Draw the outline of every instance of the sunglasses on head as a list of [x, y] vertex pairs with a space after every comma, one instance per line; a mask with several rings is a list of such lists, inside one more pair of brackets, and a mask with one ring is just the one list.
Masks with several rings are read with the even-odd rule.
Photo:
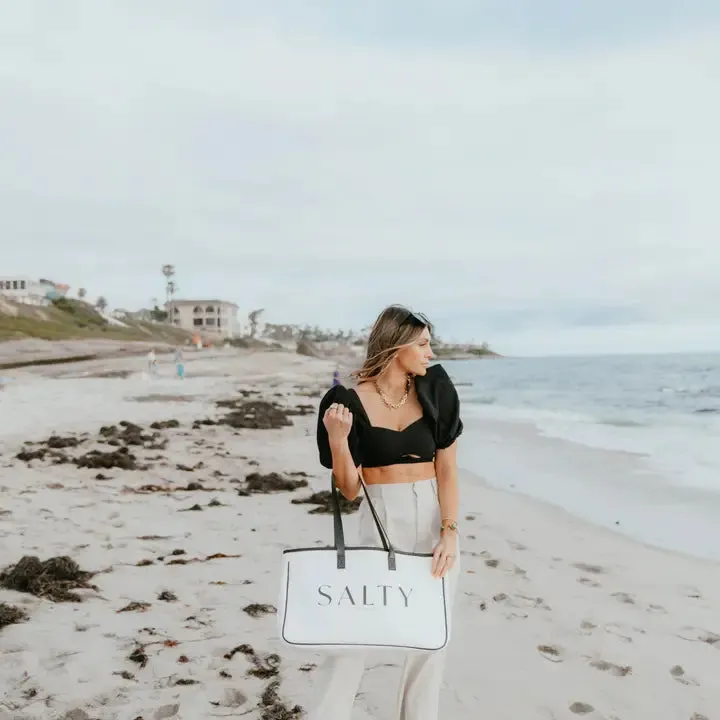
[[403, 322], [403, 324], [409, 322], [418, 327], [431, 328], [432, 325], [428, 318], [422, 313], [416, 313], [408, 310], [408, 316]]

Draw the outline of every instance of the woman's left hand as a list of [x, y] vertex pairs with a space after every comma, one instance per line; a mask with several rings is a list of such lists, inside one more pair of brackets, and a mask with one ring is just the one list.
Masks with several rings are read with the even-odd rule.
[[445, 531], [441, 537], [433, 552], [432, 570], [431, 571], [433, 576], [439, 578], [444, 577], [447, 572], [453, 568], [456, 562], [457, 552], [457, 535], [451, 531]]

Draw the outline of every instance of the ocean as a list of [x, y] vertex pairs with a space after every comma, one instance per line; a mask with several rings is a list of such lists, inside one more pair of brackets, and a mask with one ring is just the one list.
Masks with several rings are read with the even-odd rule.
[[679, 355], [621, 356], [453, 361], [443, 363], [459, 389], [465, 430], [459, 449], [459, 465], [494, 486], [536, 497], [592, 522], [625, 533], [640, 541], [681, 552], [720, 559], [720, 355]]

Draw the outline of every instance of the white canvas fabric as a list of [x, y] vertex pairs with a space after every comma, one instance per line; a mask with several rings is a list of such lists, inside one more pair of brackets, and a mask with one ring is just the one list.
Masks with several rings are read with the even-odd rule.
[[[441, 537], [439, 532], [441, 516], [435, 479], [418, 482], [367, 486], [379, 517], [397, 548], [420, 553], [431, 552]], [[376, 652], [363, 653], [358, 650], [340, 649], [329, 654], [313, 674], [313, 696], [309, 704], [307, 720], [350, 720], [353, 706], [365, 670], [366, 660], [376, 664], [379, 659]], [[445, 661], [445, 650], [434, 652], [407, 651], [398, 688], [394, 713], [386, 716], [401, 720], [438, 720], [439, 700]], [[358, 514], [358, 534], [353, 539], [359, 545], [378, 544], [379, 540], [374, 520], [369, 508], [364, 502]], [[452, 602], [460, 570], [458, 557], [455, 567], [446, 575], [445, 582], [449, 608]]]
[[[294, 548], [284, 551], [278, 610], [278, 630], [283, 642], [293, 646], [335, 651], [386, 648], [432, 652], [442, 650], [450, 638], [451, 608], [447, 578], [439, 579], [431, 575], [433, 543], [427, 543], [433, 532], [439, 537], [440, 518], [435, 479], [417, 483], [363, 486], [367, 497], [360, 510], [360, 527], [358, 543], [346, 547], [342, 520], [337, 502], [337, 491], [333, 482], [335, 542], [333, 547]], [[400, 545], [396, 545], [393, 535], [398, 535]]]

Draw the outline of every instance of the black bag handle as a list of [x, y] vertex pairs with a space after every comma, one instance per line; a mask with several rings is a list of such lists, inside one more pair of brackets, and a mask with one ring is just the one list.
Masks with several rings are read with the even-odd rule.
[[[344, 569], [346, 565], [346, 550], [343, 525], [335, 477], [332, 472], [331, 479], [332, 500], [334, 519], [334, 544], [337, 554], [337, 569]], [[396, 569], [396, 561], [395, 550], [390, 542], [388, 534], [379, 517], [361, 475], [358, 472], [358, 478], [365, 494], [365, 498], [371, 511], [377, 529], [379, 533], [383, 548], [388, 554], [388, 567], [391, 571]]]

